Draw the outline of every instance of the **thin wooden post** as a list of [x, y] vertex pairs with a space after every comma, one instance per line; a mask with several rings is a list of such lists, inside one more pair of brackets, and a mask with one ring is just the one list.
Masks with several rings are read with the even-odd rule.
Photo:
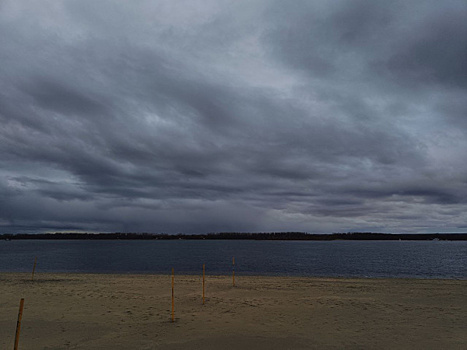
[[24, 298], [21, 298], [17, 322], [15, 339], [14, 348], [14, 350], [17, 350], [18, 348], [20, 331], [21, 327], [21, 323], [23, 311], [24, 303]]
[[202, 293], [203, 299], [202, 299], [203, 301], [203, 306], [205, 303], [205, 264], [203, 264], [203, 285], [202, 283], [203, 291], [203, 295]]
[[33, 268], [32, 273], [32, 279], [30, 280], [34, 280], [34, 275], [36, 267], [37, 261], [37, 257], [35, 257]]
[[235, 257], [232, 258], [233, 270], [232, 279], [233, 287], [235, 287]]
[[172, 268], [172, 308], [171, 319], [173, 323], [175, 321], [174, 314], [174, 268]]

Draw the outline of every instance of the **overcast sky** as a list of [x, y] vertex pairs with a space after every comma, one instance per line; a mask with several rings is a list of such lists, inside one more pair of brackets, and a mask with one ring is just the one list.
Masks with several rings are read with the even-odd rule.
[[307, 1], [260, 0], [210, 1], [1, 0], [0, 5], [0, 233], [73, 231], [197, 233], [225, 231], [303, 231], [317, 233], [357, 231], [392, 232], [467, 232], [467, 2], [463, 0], [379, 1], [375, 0]]

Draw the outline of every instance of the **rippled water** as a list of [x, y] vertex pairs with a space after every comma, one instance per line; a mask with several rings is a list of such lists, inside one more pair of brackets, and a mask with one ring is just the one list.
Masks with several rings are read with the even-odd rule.
[[178, 273], [192, 274], [201, 272], [202, 263], [206, 263], [206, 271], [210, 274], [230, 274], [232, 269], [232, 257], [235, 256], [236, 266], [236, 274], [256, 275], [325, 276], [365, 277], [401, 277], [467, 279], [467, 242], [436, 241], [333, 241], [327, 242], [305, 241], [258, 241], [176, 240], [130, 241], [112, 240], [106, 241], [22, 240], [14, 241], [0, 241], [0, 271], [31, 271], [34, 257], [38, 257], [37, 272], [52, 272], [125, 273], [169, 273], [173, 266]]

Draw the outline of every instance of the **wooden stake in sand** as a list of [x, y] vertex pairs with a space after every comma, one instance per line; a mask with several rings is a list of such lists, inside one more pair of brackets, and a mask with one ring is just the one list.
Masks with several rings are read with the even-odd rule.
[[18, 349], [19, 337], [20, 333], [22, 316], [23, 312], [24, 302], [24, 298], [21, 298], [17, 322], [15, 339], [14, 348], [14, 350], [16, 350]]
[[174, 316], [174, 268], [172, 268], [172, 308], [171, 319], [173, 323], [175, 319]]
[[203, 285], [202, 283], [203, 291], [202, 296], [203, 306], [205, 303], [205, 264], [203, 264]]
[[235, 257], [232, 258], [233, 270], [232, 279], [233, 287], [235, 287]]
[[34, 279], [34, 275], [36, 267], [37, 261], [37, 257], [35, 257], [33, 268], [32, 273], [32, 280]]

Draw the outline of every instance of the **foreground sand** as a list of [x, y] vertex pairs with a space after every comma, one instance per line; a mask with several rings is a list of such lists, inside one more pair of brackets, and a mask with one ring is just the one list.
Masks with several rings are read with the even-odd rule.
[[443, 280], [297, 278], [281, 277], [237, 277], [237, 286], [233, 289], [230, 277], [207, 276], [206, 284], [206, 305], [201, 304], [201, 276], [176, 276], [175, 287], [176, 323], [170, 323], [171, 295], [171, 277], [163, 275], [98, 275], [76, 274], [38, 274], [32, 283], [29, 274], [0, 273], [0, 349], [13, 349], [15, 327], [20, 297], [26, 298], [20, 342], [20, 349], [307, 349], [467, 349], [467, 281]]

